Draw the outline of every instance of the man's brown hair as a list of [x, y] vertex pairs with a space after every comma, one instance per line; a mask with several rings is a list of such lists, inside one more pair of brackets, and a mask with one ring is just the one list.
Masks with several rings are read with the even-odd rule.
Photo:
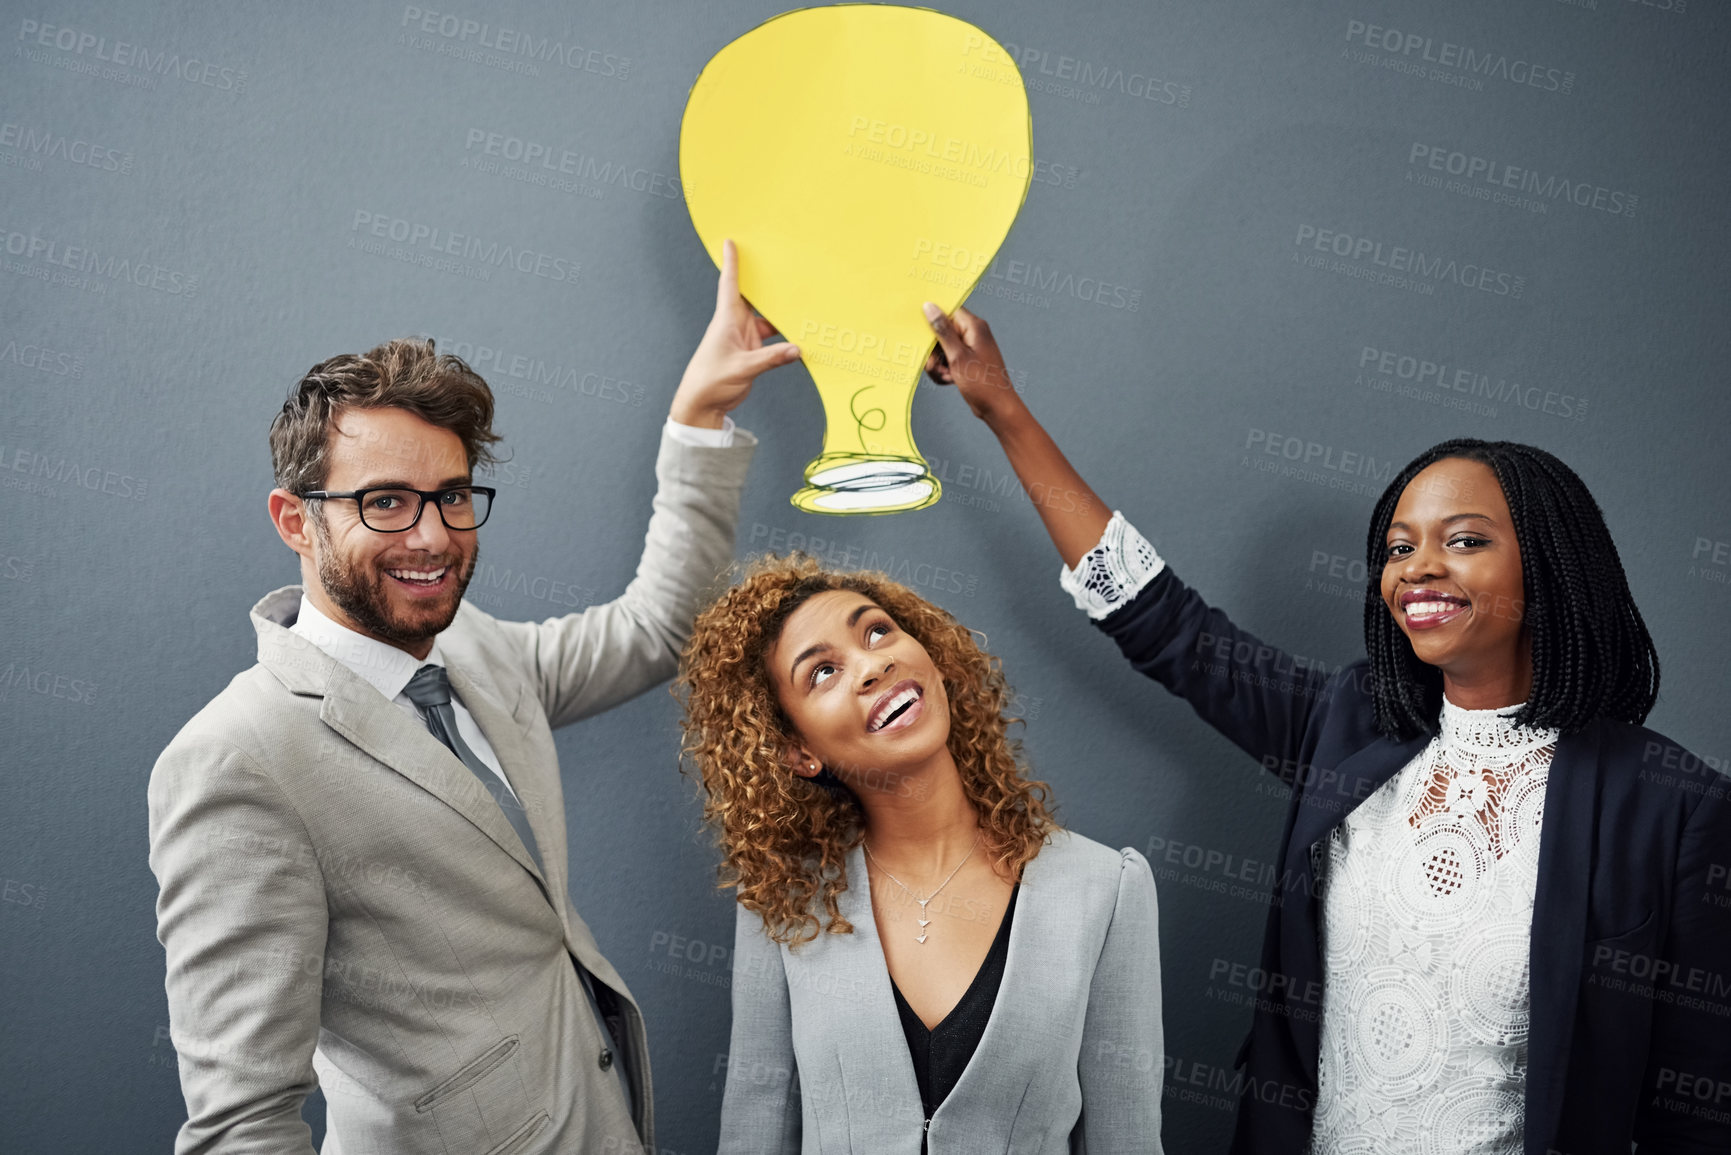
[[271, 425], [269, 436], [276, 485], [296, 495], [325, 486], [330, 428], [343, 409], [402, 408], [434, 425], [454, 432], [462, 441], [470, 470], [499, 460], [490, 447], [501, 438], [491, 430], [494, 408], [493, 396], [486, 382], [457, 355], [436, 355], [432, 338], [403, 338], [386, 342], [363, 354], [342, 354], [315, 365], [294, 387]]

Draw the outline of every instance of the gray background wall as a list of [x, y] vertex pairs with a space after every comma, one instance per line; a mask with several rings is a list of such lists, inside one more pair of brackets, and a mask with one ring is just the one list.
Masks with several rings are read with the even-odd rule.
[[[183, 1115], [155, 941], [144, 793], [151, 762], [176, 729], [254, 656], [247, 608], [297, 571], [266, 519], [267, 423], [293, 380], [320, 358], [416, 332], [470, 356], [494, 385], [512, 459], [471, 598], [500, 617], [538, 618], [615, 595], [633, 568], [652, 490], [651, 457], [672, 388], [710, 313], [714, 278], [673, 183], [683, 98], [705, 60], [780, 3], [124, 4], [42, 0], [5, 4], [0, 56], [0, 758], [0, 1113], [9, 1149], [39, 1151], [166, 1150]], [[1029, 81], [1038, 169], [1023, 213], [971, 305], [990, 319], [1031, 402], [1099, 491], [1138, 522], [1184, 576], [1263, 637], [1333, 664], [1358, 655], [1363, 530], [1382, 480], [1428, 443], [1461, 434], [1532, 441], [1572, 462], [1601, 500], [1666, 666], [1655, 725], [1714, 760], [1731, 757], [1722, 699], [1731, 624], [1727, 300], [1731, 10], [1707, 0], [1546, 0], [993, 4], [945, 4], [1014, 48]], [[739, 552], [804, 545], [841, 562], [886, 567], [987, 634], [1024, 698], [1029, 753], [1077, 831], [1148, 852], [1161, 878], [1171, 1151], [1221, 1150], [1232, 1119], [1226, 1083], [1251, 994], [1231, 969], [1257, 957], [1263, 870], [1276, 847], [1283, 802], [1242, 755], [1125, 666], [1055, 587], [1056, 560], [990, 436], [953, 397], [921, 388], [913, 428], [948, 492], [930, 511], [871, 521], [808, 517], [786, 502], [822, 431], [818, 400], [802, 367], [766, 377], [738, 417], [763, 440], [741, 522]], [[659, 691], [562, 735], [577, 903], [647, 1009], [666, 1152], [712, 1150], [727, 1042], [730, 914], [690, 785], [675, 772], [674, 703]], [[387, 217], [548, 255], [577, 270], [564, 281], [471, 262], [451, 272], [368, 250], [362, 221]], [[537, 184], [472, 142], [490, 132], [579, 156], [568, 185]], [[464, 19], [565, 44], [569, 65], [484, 49]], [[1383, 281], [1396, 248], [1423, 251], [1430, 272]], [[1498, 202], [1486, 173], [1529, 189]], [[1488, 72], [1444, 69], [1468, 48]]]

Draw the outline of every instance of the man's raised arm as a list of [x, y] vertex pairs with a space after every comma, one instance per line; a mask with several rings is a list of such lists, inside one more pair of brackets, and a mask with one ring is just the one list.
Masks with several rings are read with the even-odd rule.
[[532, 674], [551, 725], [557, 727], [607, 709], [672, 676], [695, 614], [732, 557], [741, 490], [757, 439], [734, 426], [727, 414], [745, 400], [758, 373], [796, 360], [800, 351], [790, 343], [763, 344], [776, 331], [739, 296], [736, 249], [730, 240], [724, 246], [715, 313], [682, 378], [671, 405], [656, 464], [658, 486], [641, 559], [633, 579], [619, 598], [578, 613], [537, 623], [499, 622], [506, 635], [520, 641], [529, 655]]

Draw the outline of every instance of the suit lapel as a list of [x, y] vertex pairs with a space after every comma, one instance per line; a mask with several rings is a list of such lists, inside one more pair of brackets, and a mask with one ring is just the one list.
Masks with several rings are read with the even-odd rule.
[[[295, 694], [321, 697], [320, 719], [370, 756], [418, 785], [464, 817], [527, 870], [545, 892], [548, 886], [495, 800], [465, 764], [402, 709], [383, 698], [376, 688], [311, 642], [287, 629], [281, 622], [291, 619], [299, 603], [300, 587], [286, 587], [266, 596], [253, 608], [252, 617], [259, 639], [257, 660]], [[497, 731], [515, 755], [518, 751], [518, 728], [490, 698], [482, 708], [493, 721], [492, 727], [471, 707], [491, 744]], [[472, 681], [466, 681], [478, 698], [487, 698]], [[506, 753], [494, 745], [504, 765]]]
[[1429, 741], [1428, 736], [1421, 734], [1405, 741], [1380, 739], [1346, 757], [1333, 770], [1306, 768], [1305, 773], [1317, 780], [1305, 784], [1299, 796], [1292, 834], [1288, 842], [1287, 869], [1295, 869], [1300, 858], [1308, 871], [1310, 846], [1324, 837], [1350, 813], [1418, 754]]
[[[1277, 916], [1280, 929], [1280, 969], [1300, 982], [1325, 979], [1318, 932], [1322, 915], [1312, 863], [1311, 847], [1330, 833], [1350, 813], [1424, 749], [1430, 738], [1422, 734], [1402, 742], [1380, 739], [1342, 760], [1329, 777], [1329, 770], [1308, 770], [1317, 781], [1307, 783], [1299, 795], [1283, 868]], [[1315, 1077], [1320, 1047], [1320, 1025], [1312, 1015], [1297, 1014], [1283, 1016], [1300, 1055]]]
[[375, 688], [334, 661], [319, 714], [323, 721], [369, 755], [432, 794], [476, 826], [545, 887], [545, 882], [497, 803], [474, 773], [438, 740], [400, 708], [382, 698]]
[[1042, 885], [1057, 856], [1049, 846], [1024, 866], [998, 992], [976, 1050], [941, 1108], [950, 1132], [970, 1133], [974, 1110], [999, 1110], [998, 1096], [976, 1093], [980, 1084], [1006, 1086], [1016, 1083], [1018, 1071], [1032, 1054], [1025, 1043], [1049, 1028], [1041, 1016], [1050, 1014], [1050, 976], [1070, 968], [1074, 963], [1049, 948], [1073, 941], [1074, 911], [1063, 903], [1051, 903], [1060, 888]]
[[1580, 732], [1560, 737], [1547, 780], [1530, 948], [1529, 1008], [1530, 1024], [1525, 1123], [1525, 1150], [1542, 1154], [1555, 1136], [1560, 1119], [1585, 947], [1592, 851], [1596, 833], [1597, 802], [1601, 785], [1602, 725], [1597, 720]]
[[[796, 950], [783, 950], [790, 988], [811, 993], [821, 1001], [837, 1081], [809, 1088], [820, 1094], [846, 1098], [842, 1104], [847, 1123], [846, 1137], [853, 1151], [897, 1150], [907, 1134], [907, 1119], [923, 1120], [918, 1088], [896, 1006], [871, 904], [870, 883], [862, 849], [855, 847], [847, 858], [849, 888], [838, 897], [838, 910], [855, 928], [850, 935], [824, 935]], [[860, 1004], [841, 1013], [833, 992], [859, 992]]]

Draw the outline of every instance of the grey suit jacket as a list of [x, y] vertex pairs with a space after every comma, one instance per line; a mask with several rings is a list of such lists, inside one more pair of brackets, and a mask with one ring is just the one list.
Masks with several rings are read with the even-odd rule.
[[[253, 608], [259, 658], [184, 727], [156, 762], [149, 785], [150, 863], [160, 885], [157, 932], [166, 952], [170, 1025], [188, 1110], [176, 1152], [311, 1152], [301, 1103], [316, 1083], [328, 1098], [326, 1154], [518, 1155], [525, 1152], [638, 1152], [640, 1135], [653, 1147], [652, 1088], [642, 1016], [569, 900], [564, 804], [552, 730], [608, 708], [670, 677], [700, 602], [731, 558], [739, 495], [755, 441], [747, 434], [731, 449], [687, 447], [663, 437], [656, 468], [659, 485], [638, 572], [618, 600], [540, 623], [499, 621], [465, 603], [440, 640], [453, 688], [482, 729], [527, 813], [548, 873], [542, 876], [491, 795], [449, 750], [366, 681], [289, 630], [301, 589], [276, 590]], [[572, 957], [619, 996], [626, 1044], [617, 1058], [586, 1000]], [[638, 1091], [635, 1119], [611, 1062], [629, 1063]]]
[[[1062, 830], [1024, 870], [1001, 987], [980, 1044], [956, 1086], [930, 1119], [930, 1155], [1159, 1153], [1163, 1052], [1156, 890], [1148, 863], [1133, 849], [1118, 851]], [[853, 1155], [919, 1155], [924, 1113], [874, 919], [863, 853], [857, 848], [848, 855], [848, 885], [839, 908], [856, 929], [791, 948], [769, 939], [758, 915], [737, 907], [732, 1034], [721, 1126], [722, 1155], [849, 1153]]]

